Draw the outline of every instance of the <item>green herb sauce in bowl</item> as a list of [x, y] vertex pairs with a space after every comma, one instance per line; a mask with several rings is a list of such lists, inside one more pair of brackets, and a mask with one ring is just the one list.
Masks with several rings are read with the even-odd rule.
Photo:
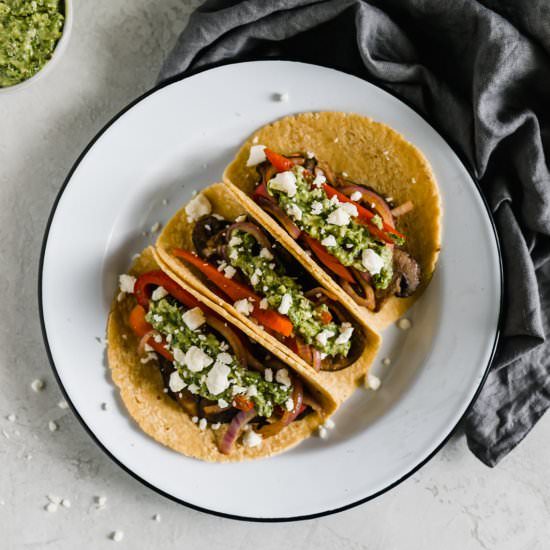
[[0, 89], [14, 86], [28, 80], [37, 74], [52, 58], [65, 29], [66, 23], [66, 2], [55, 0], [0, 0]]

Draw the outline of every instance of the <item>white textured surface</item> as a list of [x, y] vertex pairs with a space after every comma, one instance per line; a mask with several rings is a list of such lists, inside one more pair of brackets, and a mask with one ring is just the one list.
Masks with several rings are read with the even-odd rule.
[[[454, 548], [543, 549], [550, 534], [550, 486], [546, 483], [550, 456], [550, 418], [543, 419], [523, 445], [494, 470], [487, 469], [470, 454], [462, 438], [454, 438], [434, 460], [402, 485], [375, 501], [336, 516], [284, 526], [245, 524], [195, 513], [154, 494], [127, 475], [98, 450], [70, 412], [57, 407], [61, 397], [47, 363], [38, 323], [36, 285], [39, 249], [50, 206], [70, 166], [91, 138], [118, 110], [153, 84], [159, 66], [195, 3], [170, 0], [156, 3], [140, 0], [76, 2], [75, 26], [68, 52], [51, 74], [28, 89], [0, 101], [0, 220], [0, 288], [3, 317], [0, 332], [0, 528], [3, 548], [109, 548], [114, 542], [108, 538], [116, 530], [125, 531], [121, 545], [131, 548], [181, 548], [244, 547], [279, 548], [290, 544], [299, 548]], [[55, 513], [46, 512], [47, 495], [69, 499], [72, 507], [59, 506]], [[47, 382], [45, 390], [35, 393], [29, 384], [38, 377]], [[107, 496], [106, 508], [98, 510], [93, 497]], [[59, 431], [51, 432], [47, 426], [51, 419], [59, 423]], [[162, 518], [160, 524], [152, 519], [157, 512]], [[15, 423], [5, 418], [15, 412]]]

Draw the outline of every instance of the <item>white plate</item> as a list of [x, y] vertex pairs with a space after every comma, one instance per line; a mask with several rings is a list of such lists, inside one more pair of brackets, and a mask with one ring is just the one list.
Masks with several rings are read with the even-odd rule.
[[[230, 65], [203, 72], [147, 94], [109, 124], [86, 150], [69, 175], [55, 205], [44, 242], [40, 284], [43, 330], [53, 368], [79, 419], [107, 453], [134, 476], [165, 495], [199, 509], [233, 517], [264, 520], [298, 519], [338, 511], [374, 497], [411, 474], [442, 445], [469, 406], [482, 382], [496, 344], [501, 295], [501, 272], [498, 246], [492, 222], [475, 183], [450, 147], [419, 115], [396, 98], [363, 80], [326, 68], [290, 62], [266, 61]], [[132, 255], [154, 240], [141, 234], [158, 221], [166, 221], [193, 191], [217, 180], [243, 141], [256, 127], [290, 113], [313, 110], [335, 110], [362, 113], [392, 126], [423, 151], [431, 163], [440, 186], [445, 209], [443, 247], [438, 267], [429, 289], [410, 314], [414, 328], [404, 333], [393, 327], [386, 331], [384, 346], [374, 368], [384, 382], [377, 394], [360, 388], [335, 416], [336, 427], [326, 441], [313, 437], [290, 452], [271, 459], [232, 465], [213, 465], [186, 458], [162, 447], [135, 427], [118, 398], [104, 359], [104, 348], [95, 339], [104, 334], [110, 299], [115, 291], [117, 274], [126, 271]], [[289, 102], [274, 101], [274, 92], [288, 92]], [[382, 367], [381, 358], [392, 357], [391, 366]], [[107, 412], [99, 406], [107, 402]]]

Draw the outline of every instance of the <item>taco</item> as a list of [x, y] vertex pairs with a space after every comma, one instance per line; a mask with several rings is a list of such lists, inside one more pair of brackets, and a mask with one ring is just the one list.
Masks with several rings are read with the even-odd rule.
[[224, 179], [240, 202], [246, 205], [262, 224], [327, 288], [347, 304], [351, 302], [366, 308], [369, 322], [378, 328], [383, 328], [401, 316], [419, 295], [429, 282], [435, 267], [440, 247], [440, 201], [437, 185], [428, 162], [418, 150], [388, 126], [356, 114], [323, 112], [301, 114], [287, 117], [261, 128], [244, 144], [234, 160], [225, 170]]
[[287, 362], [283, 354], [268, 352], [251, 331], [236, 322], [230, 322], [225, 311], [177, 278], [175, 274], [161, 270], [153, 249], [148, 248], [137, 259], [129, 275], [121, 275], [121, 292], [113, 302], [108, 324], [108, 360], [114, 382], [119, 387], [124, 405], [142, 430], [159, 442], [185, 455], [209, 461], [235, 461], [269, 456], [288, 449], [310, 435], [335, 409], [336, 403], [325, 391]]
[[224, 184], [215, 184], [204, 190], [176, 214], [165, 227], [156, 244], [161, 263], [213, 301], [219, 303], [230, 315], [258, 333], [270, 349], [277, 348], [293, 362], [313, 374], [319, 373], [319, 380], [338, 401], [345, 399], [366, 373], [379, 345], [379, 336], [362, 322], [359, 315], [341, 305], [336, 296], [319, 284], [285, 248], [271, 237], [233, 196]]

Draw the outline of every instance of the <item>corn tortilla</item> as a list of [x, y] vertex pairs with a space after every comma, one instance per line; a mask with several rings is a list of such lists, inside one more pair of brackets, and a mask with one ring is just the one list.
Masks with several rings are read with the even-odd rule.
[[[303, 419], [292, 423], [275, 436], [265, 439], [259, 447], [248, 448], [238, 442], [229, 456], [221, 453], [218, 448], [218, 442], [225, 431], [225, 425], [215, 431], [209, 427], [202, 432], [186, 412], [163, 391], [164, 384], [155, 359], [143, 364], [137, 352], [138, 338], [128, 325], [128, 315], [137, 302], [133, 296], [125, 293], [121, 300], [114, 298], [108, 322], [108, 361], [113, 380], [119, 389], [121, 398], [130, 415], [143, 431], [160, 443], [184, 455], [211, 462], [224, 462], [263, 458], [288, 450], [310, 435], [336, 408], [335, 401], [314, 382], [302, 375], [310, 391], [323, 406], [326, 413], [325, 419], [314, 411]], [[147, 248], [136, 261], [129, 272], [135, 276], [160, 267], [153, 248]], [[206, 299], [171, 273], [167, 272], [169, 276], [213, 310], [227, 318], [227, 313]], [[233, 324], [257, 340], [257, 336], [234, 320]], [[279, 358], [286, 362], [284, 356]]]
[[246, 141], [224, 173], [224, 181], [231, 186], [238, 201], [254, 211], [254, 215], [324, 286], [338, 295], [346, 305], [355, 302], [316, 261], [305, 254], [303, 250], [272, 217], [253, 204], [249, 196], [256, 186], [257, 176], [255, 167], [246, 167], [250, 149], [253, 144], [262, 144], [278, 153], [313, 152], [317, 159], [328, 164], [335, 173], [346, 172], [350, 180], [369, 186], [382, 195], [393, 197], [397, 205], [412, 201], [415, 209], [397, 220], [396, 228], [407, 236], [405, 248], [420, 265], [422, 275], [420, 287], [414, 295], [406, 298], [390, 297], [378, 312], [371, 312], [363, 308], [365, 319], [373, 328], [381, 330], [401, 317], [418, 298], [429, 283], [436, 265], [441, 244], [441, 208], [439, 190], [429, 163], [418, 149], [392, 128], [362, 115], [338, 112], [317, 112], [297, 114], [280, 119], [259, 129]]

